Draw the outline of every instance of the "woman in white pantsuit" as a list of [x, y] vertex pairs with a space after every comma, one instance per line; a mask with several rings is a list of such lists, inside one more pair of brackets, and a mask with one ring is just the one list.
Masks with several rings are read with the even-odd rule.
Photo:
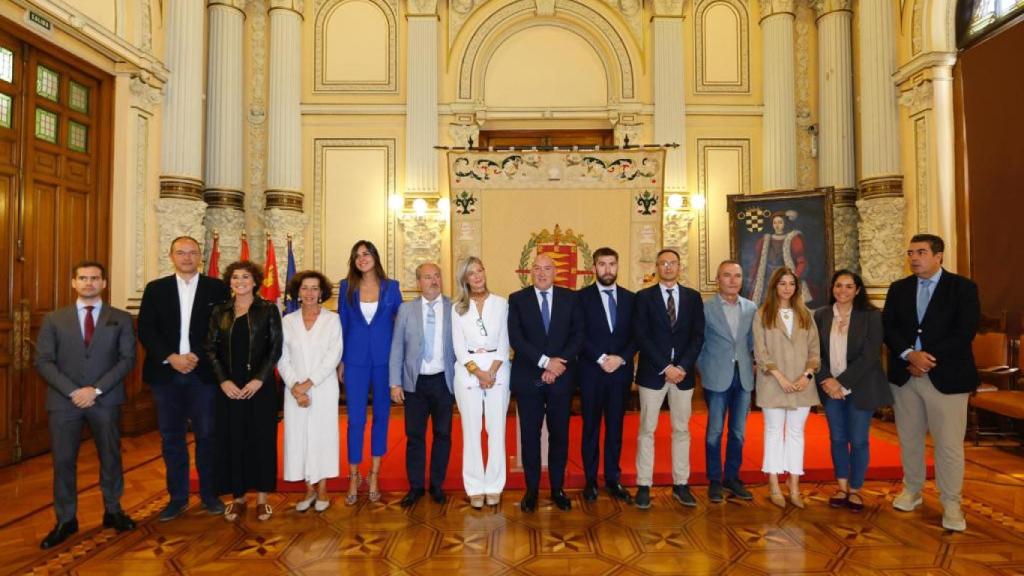
[[288, 287], [289, 296], [300, 302], [301, 308], [282, 317], [284, 344], [277, 368], [286, 388], [284, 396], [284, 480], [289, 481], [305, 481], [308, 487], [305, 497], [295, 505], [297, 511], [304, 512], [314, 505], [316, 512], [324, 512], [330, 505], [326, 489], [326, 479], [339, 476], [339, 441], [338, 418], [339, 387], [335, 370], [341, 358], [343, 346], [341, 325], [336, 313], [322, 307], [320, 303], [331, 297], [331, 283], [320, 272], [304, 271], [294, 276]]
[[[470, 257], [459, 267], [457, 297], [453, 304], [452, 333], [456, 357], [454, 391], [460, 415], [463, 440], [463, 474], [464, 486], [473, 508], [480, 509], [485, 505], [498, 505], [506, 479], [505, 429], [510, 392], [509, 342], [507, 328], [508, 303], [506, 299], [490, 293], [487, 288], [485, 271], [480, 258]], [[488, 462], [484, 464], [481, 442], [481, 431], [485, 425], [488, 436]]]

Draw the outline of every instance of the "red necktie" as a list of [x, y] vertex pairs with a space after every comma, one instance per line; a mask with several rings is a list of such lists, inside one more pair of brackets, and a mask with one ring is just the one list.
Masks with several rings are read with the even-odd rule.
[[85, 306], [86, 314], [84, 325], [84, 343], [86, 347], [89, 347], [95, 331], [95, 324], [93, 314], [94, 306]]

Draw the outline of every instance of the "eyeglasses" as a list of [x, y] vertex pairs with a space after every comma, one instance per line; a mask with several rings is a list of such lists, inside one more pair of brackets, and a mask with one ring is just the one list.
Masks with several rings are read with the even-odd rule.
[[476, 324], [479, 330], [480, 336], [489, 336], [481, 316], [476, 319]]
[[658, 267], [669, 268], [676, 267], [680, 264], [679, 263], [678, 261], [665, 261], [661, 262], [658, 262], [657, 265]]

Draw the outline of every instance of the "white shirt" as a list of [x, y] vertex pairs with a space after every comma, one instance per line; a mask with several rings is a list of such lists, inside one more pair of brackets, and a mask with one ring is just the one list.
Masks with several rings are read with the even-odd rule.
[[[553, 316], [553, 291], [554, 285], [543, 291], [535, 287], [534, 287], [539, 309], [543, 310], [544, 297], [541, 296], [541, 292], [545, 292], [548, 305], [549, 315], [549, 321]], [[542, 369], [546, 369], [550, 358], [542, 353], [537, 365]]]
[[[76, 302], [79, 323], [83, 338], [85, 337], [85, 321], [87, 312], [85, 308], [87, 304], [85, 304], [80, 298]], [[94, 327], [97, 325], [100, 312], [102, 308], [102, 301], [98, 301], [94, 304], [89, 304], [95, 308], [92, 310], [94, 323]]]
[[375, 302], [360, 302], [360, 308], [365, 320], [366, 320], [367, 324], [371, 323], [374, 316], [378, 307], [379, 301]]
[[189, 335], [192, 311], [199, 281], [199, 275], [197, 272], [189, 282], [176, 273], [181, 323], [181, 328], [179, 336], [179, 354], [184, 355], [191, 352]]
[[[507, 374], [509, 365], [508, 312], [508, 304], [506, 299], [490, 293], [484, 301], [482, 312], [478, 311], [476, 304], [471, 301], [465, 314], [459, 315], [453, 308], [452, 319], [452, 336], [457, 360], [456, 381], [464, 380], [468, 388], [480, 387], [476, 377], [468, 377], [468, 373], [463, 367], [470, 361], [476, 361], [481, 369], [487, 370], [494, 359], [502, 362], [502, 373]], [[502, 383], [507, 382], [507, 376], [500, 376]]]
[[[795, 311], [794, 309], [786, 309], [780, 308], [778, 313], [784, 325], [786, 332], [787, 336], [792, 336], [793, 329], [794, 325]], [[782, 310], [787, 310], [790, 312], [788, 314], [784, 314]]]
[[[420, 375], [433, 375], [438, 374], [444, 371], [443, 330], [444, 313], [442, 296], [438, 295], [433, 301], [434, 305], [435, 320], [433, 346], [431, 362], [421, 361]], [[424, 332], [424, 343], [426, 336], [427, 320], [430, 302], [421, 296], [422, 320], [422, 324]]]
[[737, 339], [741, 313], [740, 302], [738, 296], [735, 302], [731, 303], [726, 300], [719, 295], [719, 299], [731, 333], [734, 341]]
[[[612, 316], [609, 307], [609, 297], [615, 300], [617, 305], [617, 284], [613, 284], [611, 287], [604, 286], [598, 283], [597, 286], [610, 331], [614, 331]], [[605, 291], [610, 291], [611, 295], [606, 295]]]
[[667, 310], [668, 300], [668, 295], [671, 291], [673, 295], [673, 299], [676, 311], [676, 315], [678, 319], [679, 307], [679, 287], [677, 283], [670, 287], [660, 284], [660, 290], [663, 301]]

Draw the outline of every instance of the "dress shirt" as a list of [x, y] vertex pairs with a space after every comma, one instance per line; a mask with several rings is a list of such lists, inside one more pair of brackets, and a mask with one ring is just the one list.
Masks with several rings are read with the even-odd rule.
[[[915, 293], [915, 303], [917, 298], [917, 294], [921, 289], [922, 283], [926, 280], [931, 283], [928, 286], [928, 299], [930, 304], [930, 300], [934, 294], [935, 289], [942, 275], [942, 268], [940, 267], [936, 273], [929, 278], [925, 279], [918, 277]], [[918, 336], [915, 341], [915, 347], [904, 350], [899, 356], [906, 362], [910, 352], [921, 349], [920, 336]]]
[[737, 297], [735, 302], [730, 303], [719, 295], [719, 297], [725, 317], [734, 341], [737, 339], [741, 314], [741, 310], [739, 298]]
[[[85, 322], [87, 310], [84, 308], [88, 305], [79, 298], [76, 303], [80, 328], [84, 339], [85, 333]], [[98, 326], [98, 318], [103, 305], [101, 300], [97, 300], [96, 304], [88, 304], [94, 307], [92, 311], [93, 313], [94, 326]]]
[[374, 302], [360, 302], [360, 309], [363, 316], [367, 323], [368, 324], [372, 323], [374, 317], [378, 307], [379, 301]]
[[675, 306], [677, 319], [678, 319], [680, 303], [679, 299], [680, 295], [679, 287], [678, 283], [674, 283], [671, 287], [667, 287], [663, 284], [660, 284], [660, 290], [663, 301], [667, 310], [668, 296], [670, 291], [673, 295], [673, 299]]
[[[549, 312], [549, 317], [553, 317], [553, 302], [554, 284], [550, 287], [543, 291], [534, 287], [539, 309], [543, 309], [544, 298], [541, 296], [541, 292], [546, 292]], [[542, 354], [537, 364], [541, 369], [546, 369], [550, 358], [546, 355]]]
[[197, 272], [191, 279], [187, 281], [181, 276], [176, 274], [180, 312], [181, 326], [179, 337], [179, 354], [183, 355], [191, 353], [189, 333], [190, 333], [191, 315], [199, 281], [199, 275]]
[[783, 310], [784, 309], [780, 308], [778, 313], [783, 323], [787, 336], [792, 336], [794, 324], [795, 316], [795, 309], [789, 308], [789, 315], [783, 314]]
[[[435, 375], [444, 371], [444, 357], [443, 346], [444, 342], [443, 331], [443, 322], [444, 318], [443, 303], [442, 297], [439, 294], [433, 301], [434, 312], [435, 316], [432, 357], [429, 362], [421, 360], [420, 375]], [[426, 332], [430, 301], [421, 296], [422, 320], [422, 324], [424, 332], [424, 342], [426, 342]]]
[[[609, 309], [609, 296], [605, 295], [605, 291], [611, 291], [611, 298], [614, 298], [617, 305], [617, 284], [613, 284], [611, 287], [607, 287], [598, 283], [597, 284], [602, 304], [608, 324], [610, 332], [614, 332], [613, 322], [611, 313]], [[603, 366], [604, 361], [608, 355], [604, 352], [596, 361], [596, 363]], [[623, 364], [626, 362], [623, 358]]]

